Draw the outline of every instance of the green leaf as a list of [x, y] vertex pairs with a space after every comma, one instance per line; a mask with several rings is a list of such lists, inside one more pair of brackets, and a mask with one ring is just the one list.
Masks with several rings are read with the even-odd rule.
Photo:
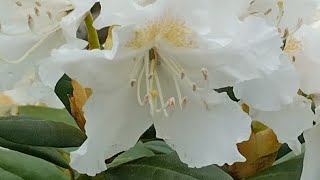
[[158, 180], [172, 179], [177, 180], [232, 180], [232, 177], [216, 166], [214, 165], [198, 169], [194, 168], [188, 168], [186, 164], [181, 163], [176, 153], [172, 153], [167, 155], [159, 155], [141, 159], [130, 163], [124, 164], [115, 168], [110, 169], [106, 171], [106, 179], [111, 180], [139, 179], [140, 180], [151, 180], [149, 179]]
[[301, 175], [303, 163], [303, 155], [300, 155], [295, 158], [290, 160], [271, 167], [254, 176], [250, 178], [247, 179], [249, 180], [299, 180]]
[[70, 108], [70, 104], [68, 96], [69, 95], [73, 93], [73, 89], [71, 83], [71, 78], [64, 74], [57, 83], [55, 88], [55, 92], [59, 98], [63, 103], [68, 111], [71, 112]]
[[159, 154], [169, 154], [175, 151], [164, 142], [164, 141], [157, 140], [155, 141], [151, 141], [144, 143], [145, 147], [146, 147], [153, 151], [154, 153]]
[[13, 151], [4, 149], [0, 149], [0, 179], [7, 180], [68, 180], [69, 177], [52, 164], [45, 161], [41, 159]]
[[119, 165], [127, 163], [131, 161], [139, 159], [143, 157], [153, 156], [155, 155], [152, 151], [145, 147], [143, 143], [139, 142], [136, 145], [127, 151], [121, 154], [114, 159], [111, 163], [106, 166], [109, 168], [119, 166]]
[[58, 109], [40, 106], [20, 106], [18, 110], [20, 116], [34, 117], [45, 120], [49, 120], [57, 122], [61, 122], [78, 128], [77, 123], [76, 125], [75, 121], [68, 111], [65, 109]]
[[43, 159], [54, 164], [64, 168], [69, 169], [70, 167], [68, 163], [56, 149], [48, 147], [40, 147], [24, 145], [11, 142], [6, 140], [2, 138], [0, 138], [0, 146], [6, 148], [20, 152], [26, 154]]
[[4, 139], [15, 143], [28, 145], [35, 146], [58, 147], [58, 148], [71, 147], [76, 147], [81, 145], [85, 140], [86, 136], [83, 132], [76, 128], [72, 126], [63, 123], [51, 121], [46, 121], [40, 120], [36, 118], [15, 116], [8, 117], [0, 117], [0, 137]]

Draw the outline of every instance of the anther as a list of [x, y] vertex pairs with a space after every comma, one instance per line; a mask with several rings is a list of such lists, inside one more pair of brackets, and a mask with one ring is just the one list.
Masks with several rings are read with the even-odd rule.
[[182, 71], [184, 70], [181, 70], [181, 79], [184, 79], [185, 75], [186, 74]]
[[41, 3], [38, 1], [36, 1], [35, 4], [40, 7], [41, 7]]
[[174, 97], [170, 97], [172, 98], [168, 99], [167, 103], [166, 101], [166, 106], [164, 107], [168, 108], [171, 107], [175, 107], [175, 103], [176, 105]]
[[40, 14], [40, 12], [38, 8], [36, 7], [34, 7], [34, 11], [37, 16], [41, 15]]
[[131, 87], [135, 87], [134, 86], [136, 83], [136, 79], [132, 79], [130, 82]]
[[209, 106], [207, 102], [205, 101], [203, 101], [204, 107], [205, 105], [206, 110], [209, 110]]
[[28, 24], [30, 29], [33, 29], [34, 27], [34, 21], [31, 15], [29, 13], [28, 15]]
[[187, 102], [187, 97], [185, 95], [182, 99], [181, 106], [185, 106]]
[[150, 95], [148, 94], [146, 95], [145, 95], [144, 99], [144, 103], [147, 103], [149, 100]]
[[201, 69], [203, 70], [201, 70], [205, 80], [209, 79], [208, 78], [208, 73], [207, 69], [203, 68]]
[[22, 6], [22, 3], [20, 1], [16, 1], [16, 3], [18, 6]]
[[193, 91], [196, 91], [197, 89], [197, 87], [195, 83], [192, 85]]
[[52, 16], [51, 12], [48, 11], [46, 12], [50, 20], [52, 20]]
[[265, 12], [264, 11], [264, 15], [267, 15], [272, 12], [272, 9], [271, 8], [269, 9]]

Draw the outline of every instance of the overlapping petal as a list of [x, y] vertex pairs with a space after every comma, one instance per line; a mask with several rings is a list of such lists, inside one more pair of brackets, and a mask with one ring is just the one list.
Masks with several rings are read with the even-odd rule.
[[234, 92], [237, 98], [238, 98], [247, 104], [251, 107], [262, 110], [267, 111], [275, 111], [280, 110], [283, 106], [288, 104], [292, 102], [298, 91], [300, 86], [300, 81], [297, 73], [295, 68], [286, 56], [282, 56], [281, 61], [281, 66], [275, 71], [260, 78], [253, 79], [245, 81], [239, 83], [234, 86]]
[[270, 111], [250, 110], [250, 114], [253, 120], [257, 120], [261, 122], [269, 127], [274, 131], [277, 136], [278, 140], [282, 143], [287, 143], [291, 149], [295, 151], [297, 154], [301, 152], [301, 144], [299, 143], [297, 138], [306, 130], [312, 127], [315, 118], [314, 114], [311, 109], [311, 101], [300, 96], [297, 96], [291, 104], [284, 106], [281, 110], [277, 111]]

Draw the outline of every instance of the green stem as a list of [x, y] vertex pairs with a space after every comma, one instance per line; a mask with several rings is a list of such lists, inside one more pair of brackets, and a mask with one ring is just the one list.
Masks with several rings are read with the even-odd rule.
[[90, 51], [92, 49], [100, 49], [100, 44], [98, 34], [96, 30], [93, 26], [93, 17], [91, 12], [89, 12], [87, 16], [85, 18], [85, 23], [87, 28], [88, 36], [89, 47]]

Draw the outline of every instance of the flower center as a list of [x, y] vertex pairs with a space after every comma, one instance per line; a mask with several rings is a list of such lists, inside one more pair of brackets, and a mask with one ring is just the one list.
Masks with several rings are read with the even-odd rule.
[[130, 48], [137, 49], [144, 47], [153, 46], [158, 38], [162, 38], [166, 40], [176, 47], [182, 47], [186, 48], [195, 47], [195, 43], [192, 39], [192, 34], [193, 32], [191, 28], [187, 27], [184, 20], [171, 16], [168, 12], [165, 15], [148, 22], [143, 27], [137, 28], [134, 32], [134, 38], [125, 45]]
[[[138, 101], [141, 106], [148, 105], [150, 109], [150, 114], [153, 116], [155, 112], [162, 112], [166, 116], [168, 116], [168, 109], [173, 109], [176, 104], [175, 97], [170, 95], [168, 99], [164, 98], [163, 90], [160, 81], [158, 70], [158, 66], [160, 66], [168, 72], [174, 83], [176, 91], [176, 96], [178, 99], [179, 105], [181, 109], [186, 105], [188, 98], [182, 94], [181, 87], [181, 82], [185, 83], [189, 86], [192, 91], [196, 91], [204, 89], [197, 86], [197, 84], [191, 80], [181, 66], [172, 59], [169, 59], [163, 56], [160, 56], [154, 48], [145, 53], [143, 57], [135, 59], [135, 64], [132, 71], [130, 78], [130, 87], [137, 87], [137, 97]], [[202, 67], [201, 71], [203, 79], [207, 85], [208, 82], [208, 70]], [[142, 84], [145, 84], [146, 90], [146, 94], [142, 94], [142, 89], [141, 91]]]

